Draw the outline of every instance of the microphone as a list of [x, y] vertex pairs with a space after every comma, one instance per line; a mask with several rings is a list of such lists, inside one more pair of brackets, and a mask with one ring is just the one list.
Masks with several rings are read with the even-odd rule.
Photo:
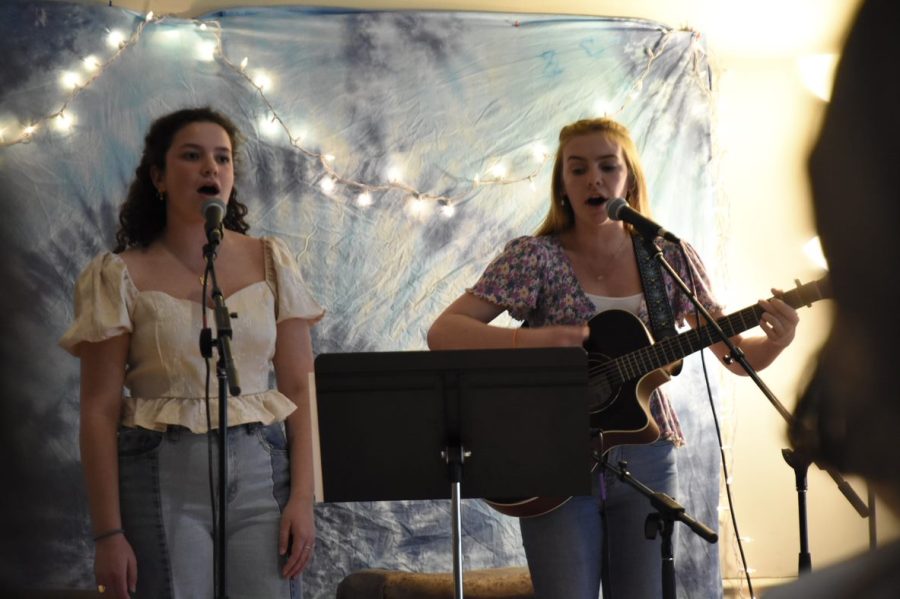
[[660, 237], [673, 243], [680, 244], [680, 239], [672, 233], [668, 231], [661, 226], [632, 208], [628, 205], [626, 200], [622, 198], [616, 198], [609, 201], [607, 205], [607, 212], [609, 217], [613, 220], [620, 220], [630, 224], [644, 237], [650, 239]]
[[206, 221], [204, 226], [208, 240], [212, 244], [217, 244], [221, 241], [223, 233], [222, 230], [222, 222], [226, 213], [226, 205], [220, 198], [209, 198], [201, 205], [201, 213]]

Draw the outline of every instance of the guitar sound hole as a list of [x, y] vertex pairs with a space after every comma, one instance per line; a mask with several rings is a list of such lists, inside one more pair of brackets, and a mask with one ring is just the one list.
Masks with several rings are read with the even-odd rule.
[[618, 390], [614, 393], [609, 381], [599, 376], [597, 380], [593, 380], [589, 382], [590, 409], [591, 413], [601, 412], [615, 402], [618, 396]]

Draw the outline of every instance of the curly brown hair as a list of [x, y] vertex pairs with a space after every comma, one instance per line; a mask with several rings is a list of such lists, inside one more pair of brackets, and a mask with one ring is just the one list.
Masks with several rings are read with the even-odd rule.
[[[119, 253], [130, 247], [147, 247], [162, 233], [166, 225], [166, 203], [162, 201], [151, 177], [151, 170], [154, 166], [161, 171], [166, 170], [165, 158], [175, 136], [182, 128], [193, 123], [202, 122], [214, 123], [222, 127], [230, 138], [234, 163], [235, 180], [238, 176], [238, 147], [242, 139], [240, 132], [234, 123], [224, 115], [208, 107], [182, 109], [154, 120], [145, 138], [143, 153], [126, 198], [120, 209], [119, 216], [120, 227], [116, 235], [115, 253]], [[244, 219], [248, 211], [247, 207], [237, 199], [237, 189], [235, 185], [228, 199], [226, 213], [223, 222], [225, 228], [244, 234], [250, 228]]]

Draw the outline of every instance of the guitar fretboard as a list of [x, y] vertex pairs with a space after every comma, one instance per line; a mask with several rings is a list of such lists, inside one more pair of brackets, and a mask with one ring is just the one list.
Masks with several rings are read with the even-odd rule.
[[[715, 344], [720, 338], [712, 326], [708, 325], [663, 339], [651, 345], [620, 356], [611, 363], [616, 367], [607, 373], [613, 386], [642, 376], [652, 371], [673, 363], [693, 353]], [[757, 303], [737, 312], [718, 319], [716, 323], [728, 338], [759, 325], [764, 310]], [[800, 286], [783, 294], [780, 298], [795, 309], [819, 300], [827, 296], [822, 289], [827, 287], [824, 279]]]

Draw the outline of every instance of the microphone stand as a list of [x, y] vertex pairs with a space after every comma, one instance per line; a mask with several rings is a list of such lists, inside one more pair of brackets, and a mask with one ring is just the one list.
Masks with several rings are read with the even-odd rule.
[[[227, 597], [226, 555], [227, 551], [226, 528], [227, 524], [226, 509], [228, 467], [228, 408], [227, 404], [228, 392], [235, 396], [240, 394], [239, 378], [234, 363], [231, 348], [232, 331], [230, 319], [238, 316], [228, 311], [222, 292], [218, 285], [214, 263], [222, 234], [219, 228], [207, 230], [208, 243], [202, 248], [206, 264], [205, 278], [211, 279], [212, 285], [211, 297], [213, 301], [214, 319], [216, 326], [216, 338], [213, 339], [211, 330], [207, 327], [202, 328], [200, 336], [200, 351], [204, 358], [211, 358], [213, 347], [217, 348], [219, 358], [216, 365], [216, 372], [218, 381], [219, 413], [218, 427], [219, 461], [218, 500], [219, 505], [217, 529], [214, 552], [217, 599]], [[207, 310], [206, 297], [203, 297], [203, 311]]]
[[[668, 273], [672, 279], [702, 315], [709, 327], [716, 332], [716, 336], [730, 349], [725, 362], [737, 361], [744, 370], [788, 424], [793, 423], [793, 417], [758, 375], [754, 368], [750, 365], [742, 351], [728, 338], [713, 318], [663, 256], [662, 251], [651, 239], [644, 237], [643, 241], [650, 253]], [[794, 469], [798, 496], [801, 551], [799, 555], [798, 572], [802, 573], [811, 569], [811, 561], [808, 550], [807, 517], [806, 512], [806, 475], [809, 465], [813, 462], [809, 457], [785, 448], [783, 455], [788, 464]], [[869, 508], [855, 492], [846, 480], [832, 468], [819, 466], [829, 474], [845, 497], [861, 517], [866, 518], [869, 514]]]
[[611, 465], [604, 459], [597, 459], [600, 467], [610, 471], [623, 481], [645, 496], [656, 511], [647, 516], [644, 529], [645, 537], [649, 540], [655, 539], [658, 531], [661, 537], [662, 579], [662, 599], [676, 599], [676, 584], [674, 555], [672, 537], [676, 520], [684, 523], [696, 534], [709, 543], [717, 543], [718, 535], [707, 526], [687, 514], [685, 508], [668, 495], [661, 492], [656, 492], [632, 477], [628, 471], [626, 462], [620, 461], [617, 468]]

